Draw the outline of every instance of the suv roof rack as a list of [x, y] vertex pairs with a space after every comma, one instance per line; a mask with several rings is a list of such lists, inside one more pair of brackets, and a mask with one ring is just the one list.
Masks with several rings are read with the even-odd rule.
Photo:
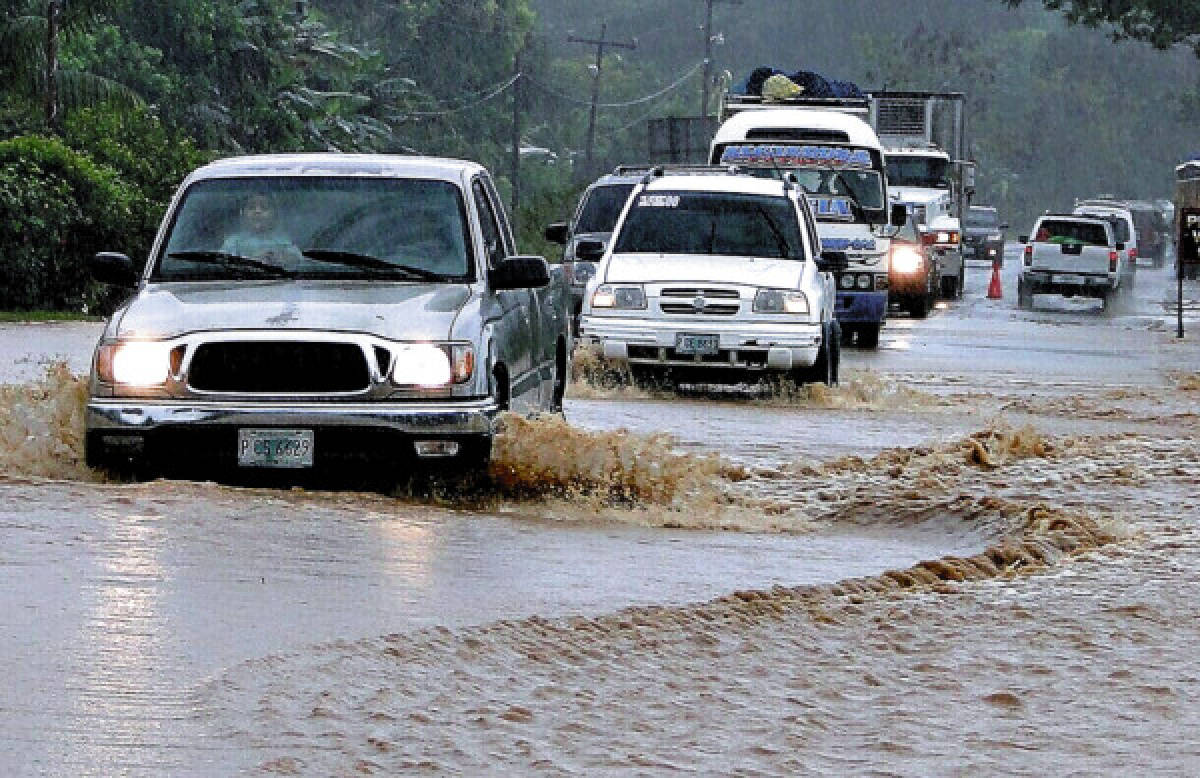
[[647, 183], [653, 179], [669, 174], [674, 175], [711, 175], [716, 174], [739, 175], [744, 174], [745, 170], [735, 165], [666, 164], [659, 165], [631, 166], [617, 166], [615, 173], [621, 175], [630, 175], [644, 173], [642, 183]]

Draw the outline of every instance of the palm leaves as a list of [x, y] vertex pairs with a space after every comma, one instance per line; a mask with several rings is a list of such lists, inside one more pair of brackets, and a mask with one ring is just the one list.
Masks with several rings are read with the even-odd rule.
[[0, 74], [12, 95], [26, 103], [31, 115], [40, 104], [47, 125], [54, 128], [58, 123], [59, 111], [107, 103], [118, 109], [125, 109], [141, 104], [141, 100], [132, 90], [105, 77], [61, 67], [58, 55], [61, 40], [86, 30], [100, 21], [104, 13], [116, 10], [123, 4], [123, 0], [16, 0], [8, 0], [0, 18]]

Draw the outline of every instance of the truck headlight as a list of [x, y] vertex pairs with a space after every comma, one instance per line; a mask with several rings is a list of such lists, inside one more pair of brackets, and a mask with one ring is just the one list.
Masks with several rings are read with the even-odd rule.
[[593, 292], [592, 303], [592, 308], [606, 308], [622, 310], [638, 310], [646, 308], [646, 298], [643, 288], [639, 286], [623, 286], [601, 285]]
[[753, 304], [753, 312], [761, 313], [807, 314], [809, 310], [808, 300], [804, 292], [778, 289], [760, 289], [756, 294]]
[[153, 341], [128, 341], [101, 345], [96, 358], [96, 371], [100, 380], [106, 383], [137, 387], [150, 387], [165, 384], [172, 370], [172, 350], [169, 344]]
[[921, 266], [922, 262], [922, 256], [918, 251], [910, 247], [905, 246], [893, 249], [891, 256], [891, 267], [900, 273], [905, 274], [909, 274], [917, 272]]
[[399, 386], [441, 387], [454, 383], [464, 383], [472, 377], [475, 362], [473, 348], [466, 344], [443, 344], [418, 343], [402, 345], [393, 349], [393, 365], [391, 373], [393, 382]]

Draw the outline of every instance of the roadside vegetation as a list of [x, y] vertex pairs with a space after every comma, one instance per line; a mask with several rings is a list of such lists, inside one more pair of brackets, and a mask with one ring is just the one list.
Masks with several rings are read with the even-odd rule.
[[[0, 311], [103, 311], [114, 301], [85, 277], [83, 259], [98, 250], [119, 250], [142, 262], [172, 191], [187, 171], [212, 158], [243, 153], [328, 150], [448, 155], [476, 159], [495, 171], [506, 199], [520, 201], [514, 218], [521, 250], [557, 259], [559, 249], [541, 239], [541, 226], [566, 217], [585, 183], [606, 168], [647, 158], [646, 118], [698, 115], [701, 78], [703, 4], [663, 0], [584, 0], [300, 0], [70, 0], [0, 0], [0, 285]], [[1151, 26], [1152, 35], [1097, 3], [1074, 3], [1069, 27], [1055, 2], [1013, 4], [1004, 0], [923, 0], [898, 7], [861, 0], [815, 0], [801, 13], [761, 0], [716, 9], [714, 55], [718, 89], [762, 64], [816, 70], [870, 87], [962, 90], [968, 93], [974, 155], [980, 164], [980, 201], [996, 204], [1015, 233], [1042, 207], [1067, 207], [1076, 192], [1148, 197], [1167, 193], [1171, 166], [1187, 151], [1200, 108], [1200, 74], [1186, 25]], [[609, 49], [595, 74], [595, 48], [568, 39], [599, 37], [603, 24], [608, 41], [637, 42], [634, 49]], [[595, 143], [587, 166], [588, 111], [594, 83], [598, 88]], [[518, 108], [520, 145], [526, 149], [515, 179], [512, 163], [514, 99]], [[1151, 40], [1112, 44], [1111, 35]], [[1152, 13], [1162, 2], [1131, 3]]]

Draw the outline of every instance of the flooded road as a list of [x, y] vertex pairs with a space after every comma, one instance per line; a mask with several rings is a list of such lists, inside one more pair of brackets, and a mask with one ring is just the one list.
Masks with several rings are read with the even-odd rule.
[[516, 775], [1078, 774], [1200, 772], [1200, 665], [1194, 660], [1200, 533], [1193, 496], [1200, 490], [1200, 329], [1175, 340], [1167, 271], [1142, 267], [1133, 303], [1106, 313], [1089, 301], [1039, 298], [1033, 312], [1015, 309], [1016, 256], [1009, 254], [1003, 300], [984, 298], [990, 267], [971, 265], [965, 299], [942, 304], [927, 320], [892, 319], [877, 351], [844, 350], [844, 385], [834, 390], [664, 393], [582, 384], [571, 387], [564, 423], [512, 423], [500, 448], [495, 488], [467, 496], [239, 488], [195, 482], [107, 483], [78, 464], [79, 384], [100, 324], [0, 325], [0, 611], [0, 772], [15, 775]]

